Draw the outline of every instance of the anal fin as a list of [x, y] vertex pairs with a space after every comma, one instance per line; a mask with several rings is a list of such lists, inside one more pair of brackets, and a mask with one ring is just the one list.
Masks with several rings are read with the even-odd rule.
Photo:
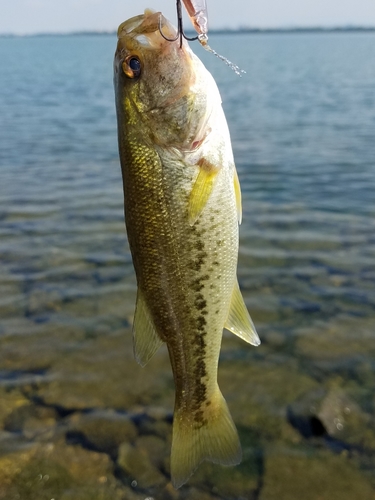
[[145, 366], [163, 343], [157, 333], [147, 306], [145, 302], [141, 291], [138, 288], [135, 315], [133, 325], [133, 342], [134, 354], [137, 361], [141, 366]]
[[245, 304], [237, 280], [236, 281], [233, 289], [229, 313], [224, 327], [245, 341], [255, 346], [260, 345], [260, 340]]

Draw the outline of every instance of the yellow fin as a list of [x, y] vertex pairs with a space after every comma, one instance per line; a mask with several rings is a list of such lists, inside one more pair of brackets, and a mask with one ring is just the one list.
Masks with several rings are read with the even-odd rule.
[[232, 295], [229, 313], [225, 324], [225, 328], [252, 345], [257, 346], [260, 344], [260, 340], [245, 304], [239, 288], [238, 281], [236, 280], [233, 290]]
[[133, 343], [134, 353], [136, 360], [141, 366], [145, 366], [163, 343], [157, 334], [152, 320], [141, 291], [138, 288], [135, 315], [133, 325]]
[[199, 217], [207, 203], [212, 192], [217, 174], [219, 169], [211, 164], [203, 158], [201, 158], [198, 163], [199, 168], [199, 172], [192, 189], [189, 201], [189, 221], [190, 225], [193, 225]]
[[173, 423], [173, 434], [171, 454], [171, 479], [175, 488], [181, 487], [189, 478], [203, 460], [207, 460], [224, 465], [235, 465], [241, 462], [242, 453], [237, 431], [224, 398], [218, 388], [207, 407], [205, 400], [202, 404], [202, 411], [205, 419], [201, 422], [195, 422], [188, 407], [183, 410], [176, 408]]
[[235, 196], [237, 211], [238, 221], [240, 225], [242, 221], [242, 209], [241, 190], [238, 175], [236, 171], [236, 169], [234, 169], [234, 186]]

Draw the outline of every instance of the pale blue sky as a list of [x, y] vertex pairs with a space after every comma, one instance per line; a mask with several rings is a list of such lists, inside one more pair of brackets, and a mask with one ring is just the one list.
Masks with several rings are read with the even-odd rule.
[[[11, 33], [24, 34], [40, 32], [65, 32], [81, 30], [115, 30], [120, 23], [126, 19], [143, 12], [146, 7], [161, 11], [171, 19], [175, 19], [175, 0], [0, 0], [0, 33]], [[210, 28], [247, 26], [254, 27], [334, 26], [356, 25], [375, 26], [375, 0], [208, 0]]]

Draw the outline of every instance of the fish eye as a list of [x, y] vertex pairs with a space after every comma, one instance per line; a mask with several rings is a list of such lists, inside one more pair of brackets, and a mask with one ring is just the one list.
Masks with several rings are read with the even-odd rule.
[[137, 56], [127, 56], [122, 65], [123, 70], [125, 74], [128, 78], [134, 79], [139, 77], [141, 73], [141, 63]]

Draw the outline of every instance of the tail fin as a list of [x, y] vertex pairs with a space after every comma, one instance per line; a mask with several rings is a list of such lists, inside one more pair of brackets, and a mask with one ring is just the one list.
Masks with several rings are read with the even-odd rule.
[[185, 483], [203, 460], [207, 460], [224, 465], [235, 465], [241, 462], [242, 453], [237, 431], [224, 398], [218, 388], [209, 405], [204, 402], [201, 409], [204, 416], [201, 422], [196, 422], [188, 409], [181, 410], [177, 408], [174, 415], [171, 457], [171, 476], [174, 487], [178, 488]]

